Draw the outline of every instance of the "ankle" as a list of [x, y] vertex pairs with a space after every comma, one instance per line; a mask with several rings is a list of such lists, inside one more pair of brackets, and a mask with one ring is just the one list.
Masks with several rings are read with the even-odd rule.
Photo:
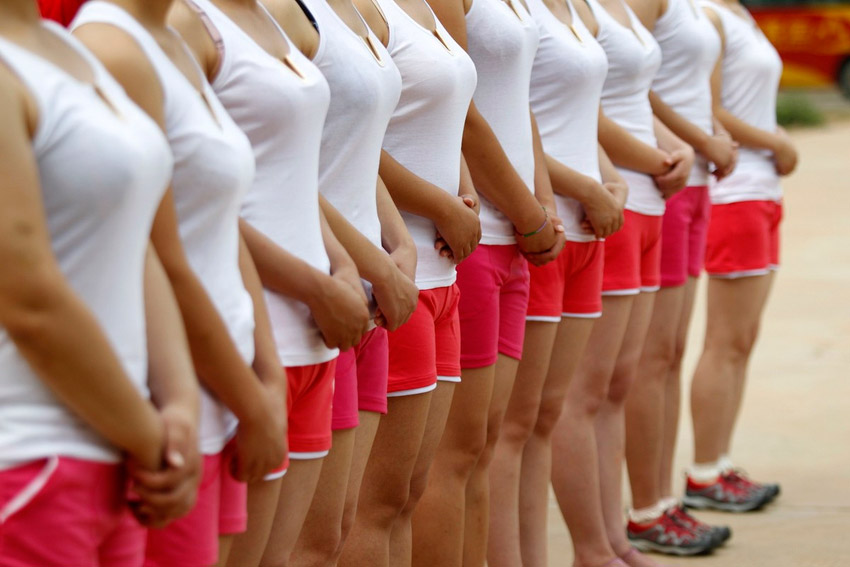
[[691, 481], [698, 484], [703, 485], [714, 484], [723, 472], [720, 460], [712, 462], [704, 463], [694, 463], [688, 470], [688, 476]]
[[659, 520], [667, 509], [663, 504], [663, 501], [659, 501], [652, 505], [643, 508], [633, 509], [629, 509], [628, 516], [629, 521], [635, 524], [644, 525], [653, 524]]

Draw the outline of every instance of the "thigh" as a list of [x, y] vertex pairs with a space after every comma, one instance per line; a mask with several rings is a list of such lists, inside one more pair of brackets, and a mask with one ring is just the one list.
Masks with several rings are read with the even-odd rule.
[[220, 502], [218, 522], [218, 530], [220, 535], [232, 535], [242, 533], [247, 529], [248, 514], [247, 509], [247, 484], [236, 479], [232, 474], [235, 469], [236, 453], [236, 442], [234, 438], [225, 447], [222, 453], [222, 461], [220, 474], [221, 482]]
[[772, 274], [767, 274], [733, 279], [710, 278], [708, 284], [707, 305], [706, 346], [748, 344], [757, 328], [772, 283]]
[[287, 368], [287, 376], [292, 394], [288, 418], [289, 460], [315, 459], [324, 457], [331, 448], [331, 430], [333, 394], [336, 359], [322, 364]]
[[387, 414], [387, 388], [389, 367], [387, 330], [379, 327], [372, 330], [364, 340], [359, 349], [357, 359], [358, 408], [360, 412], [372, 412], [380, 414]]
[[435, 297], [440, 293], [439, 289], [420, 291], [418, 306], [409, 320], [395, 331], [388, 333], [388, 395], [392, 397], [420, 393], [431, 390], [435, 387], [437, 379], [436, 359], [437, 355], [437, 346], [435, 340]]
[[565, 317], [558, 326], [550, 368], [543, 386], [540, 414], [544, 416], [553, 413], [559, 414], [566, 392], [586, 348], [595, 323], [595, 319]]
[[498, 353], [519, 360], [522, 356], [525, 326], [525, 318], [528, 310], [530, 277], [527, 260], [519, 253], [518, 248], [512, 246], [511, 258], [509, 276], [501, 288], [499, 310], [499, 338]]
[[620, 401], [625, 400], [632, 383], [636, 376], [639, 362], [643, 349], [652, 314], [655, 293], [641, 293], [635, 299], [629, 317], [620, 351], [617, 356], [616, 366], [608, 397]]
[[458, 307], [460, 330], [462, 338], [461, 360], [463, 368], [476, 368], [492, 365], [496, 361], [499, 339], [499, 318], [501, 286], [505, 275], [501, 273], [499, 263], [503, 246], [481, 245], [457, 268], [457, 286], [461, 293]]

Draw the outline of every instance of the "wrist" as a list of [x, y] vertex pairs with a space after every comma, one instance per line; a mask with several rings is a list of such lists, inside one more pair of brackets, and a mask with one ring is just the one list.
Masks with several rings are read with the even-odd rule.
[[695, 151], [701, 153], [699, 154], [706, 155], [709, 151], [709, 146], [712, 140], [713, 136], [710, 135], [702, 131], [700, 131], [699, 137], [692, 141], [691, 146]]
[[520, 235], [533, 235], [542, 231], [548, 221], [548, 214], [542, 205], [532, 198], [530, 201], [530, 206], [525, 207], [521, 214], [514, 217], [509, 217], [514, 227], [515, 232]]
[[665, 174], [670, 170], [670, 165], [666, 162], [670, 157], [668, 153], [657, 149], [650, 171], [646, 172], [650, 175], [655, 176], [659, 176]]

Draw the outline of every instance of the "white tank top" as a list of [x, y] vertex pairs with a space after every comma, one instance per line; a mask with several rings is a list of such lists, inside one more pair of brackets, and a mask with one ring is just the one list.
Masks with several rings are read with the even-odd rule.
[[[402, 89], [399, 103], [390, 121], [384, 140], [384, 149], [411, 172], [453, 195], [458, 195], [460, 172], [461, 141], [465, 119], [477, 81], [474, 65], [469, 57], [453, 39], [434, 15], [438, 37], [417, 22], [392, 0], [376, 0], [388, 22], [389, 34], [388, 50], [402, 75]], [[455, 265], [448, 259], [442, 258], [434, 248], [436, 229], [433, 222], [423, 217], [403, 212], [405, 223], [417, 246], [418, 258], [415, 282], [421, 290], [450, 286], [456, 280]]]
[[[511, 163], [529, 190], [533, 193], [535, 168], [529, 107], [529, 86], [532, 67], [538, 44], [538, 33], [536, 24], [519, 0], [474, 0], [466, 18], [468, 52], [478, 72], [478, 80], [473, 99], [478, 109], [491, 127]], [[482, 232], [481, 244], [496, 245], [516, 244], [514, 228], [509, 219], [482, 195], [480, 213]]]
[[[0, 61], [16, 73], [37, 103], [39, 120], [32, 144], [41, 186], [41, 195], [54, 255], [69, 284], [94, 315], [137, 389], [147, 397], [147, 357], [143, 287], [144, 260], [153, 217], [169, 181], [172, 159], [161, 131], [129, 98], [94, 57], [59, 25], [44, 21], [43, 26], [57, 35], [86, 61], [94, 73], [95, 88], [76, 79], [48, 61], [0, 37]], [[19, 352], [4, 328], [0, 332], [0, 469], [54, 455], [104, 462], [118, 462], [120, 453], [85, 424], [48, 390]]]
[[[322, 130], [330, 99], [328, 85], [318, 68], [302, 55], [280, 29], [289, 46], [289, 58], [301, 76], [280, 60], [269, 54], [209, 0], [192, 0], [203, 12], [221, 37], [221, 65], [212, 85], [221, 102], [251, 142], [256, 162], [256, 176], [243, 201], [241, 214], [245, 220], [281, 247], [322, 272], [329, 272], [330, 263], [322, 240], [318, 200], [318, 167]], [[266, 299], [279, 355], [284, 366], [302, 366], [322, 363], [335, 358], [339, 350], [327, 348], [306, 304], [267, 290]]]
[[[569, 27], [555, 16], [541, 0], [528, 0], [529, 10], [539, 25], [540, 41], [531, 77], [531, 106], [536, 118], [545, 152], [551, 157], [578, 172], [601, 182], [598, 147], [598, 113], [603, 84], [607, 73], [608, 61], [604, 51], [576, 12], [570, 0], [563, 0], [570, 9], [573, 25]], [[580, 229], [584, 214], [582, 206], [576, 199], [555, 194], [558, 214], [563, 219], [567, 240], [585, 242], [595, 240], [595, 236]]]
[[[645, 144], [655, 147], [657, 143], [654, 132], [654, 119], [648, 96], [654, 77], [661, 64], [661, 50], [652, 35], [640, 22], [629, 7], [623, 2], [631, 24], [631, 29], [621, 24], [605, 10], [597, 0], [588, 0], [599, 25], [598, 40], [608, 56], [609, 68], [602, 94], [602, 105], [605, 115]], [[664, 215], [665, 203], [651, 176], [633, 170], [617, 168], [629, 186], [629, 194], [625, 208], [641, 214], [653, 216]]]
[[[721, 51], [720, 38], [715, 28], [695, 0], [668, 0], [668, 9], [656, 22], [653, 34], [661, 49], [662, 63], [651, 88], [668, 105], [680, 115], [710, 135], [713, 134], [712, 105], [710, 78]], [[688, 182], [688, 186], [704, 186], [708, 184], [708, 161], [698, 152]]]
[[[725, 51], [722, 64], [722, 105], [731, 114], [751, 125], [764, 131], [773, 132], [777, 129], [776, 114], [777, 91], [782, 70], [782, 62], [776, 51], [751, 17], [745, 19], [725, 7], [713, 2], [705, 2], [704, 5], [718, 15], [722, 23], [725, 36]], [[780, 201], [782, 197], [782, 190], [771, 151], [741, 147], [737, 166], [731, 175], [711, 185], [710, 192], [712, 203], [719, 204], [756, 200]]]
[[[72, 29], [91, 23], [104, 23], [120, 28], [133, 38], [145, 54], [159, 77], [164, 93], [166, 132], [175, 160], [172, 186], [182, 240], [189, 262], [227, 325], [231, 336], [246, 362], [252, 364], [254, 356], [253, 302], [243, 283], [239, 266], [239, 240], [238, 217], [242, 197], [253, 179], [254, 163], [250, 143], [221, 106], [198, 66], [204, 92], [202, 97], [162, 50], [154, 38], [131, 15], [115, 4], [95, 0], [85, 3], [72, 24]], [[207, 388], [202, 388], [200, 446], [203, 454], [217, 454], [235, 431], [238, 420]]]
[[329, 110], [325, 121], [320, 155], [319, 188], [322, 193], [346, 219], [376, 246], [381, 249], [381, 227], [378, 217], [376, 199], [376, 182], [384, 133], [401, 94], [401, 75], [381, 41], [369, 30], [368, 41], [372, 47], [345, 24], [325, 0], [303, 0], [316, 20], [320, 34], [320, 43], [313, 62], [323, 73], [329, 84], [331, 95]]

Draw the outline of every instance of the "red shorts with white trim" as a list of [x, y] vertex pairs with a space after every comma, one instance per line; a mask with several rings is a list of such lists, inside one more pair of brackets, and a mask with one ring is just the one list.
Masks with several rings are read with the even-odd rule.
[[423, 393], [434, 389], [438, 379], [455, 382], [460, 380], [460, 328], [458, 312], [459, 288], [455, 285], [420, 291], [417, 307], [410, 319], [397, 330], [388, 333], [389, 353], [388, 396], [393, 397]]
[[189, 567], [205, 567], [216, 563], [219, 555], [218, 540], [220, 535], [230, 535], [245, 532], [247, 525], [247, 485], [235, 479], [232, 474], [236, 456], [236, 440], [232, 439], [219, 454], [204, 455], [203, 472], [196, 505], [187, 515], [169, 524], [166, 528], [148, 530], [144, 567], [171, 567], [177, 565]]
[[145, 531], [132, 515], [127, 504], [127, 481], [123, 465], [60, 457], [51, 457], [0, 471], [0, 565], [6, 567], [75, 566], [139, 567], [144, 562]]
[[660, 269], [662, 216], [646, 215], [626, 210], [624, 224], [621, 230], [605, 240], [605, 245], [602, 295], [631, 295], [640, 293], [657, 291], [660, 286]]
[[601, 296], [604, 258], [604, 241], [581, 242], [567, 241], [566, 246], [555, 261], [540, 267], [530, 265], [531, 290], [526, 319], [530, 321], [543, 321], [558, 322], [563, 317], [588, 318], [599, 318], [603, 309]]
[[384, 328], [376, 327], [365, 334], [358, 345], [339, 354], [337, 360], [333, 404], [332, 430], [354, 429], [359, 423], [359, 411], [366, 411], [383, 414], [387, 412], [388, 345], [387, 332]]
[[461, 333], [461, 368], [480, 368], [495, 364], [499, 353], [517, 359], [522, 357], [526, 314], [529, 295], [529, 277], [528, 264], [516, 245], [479, 245], [474, 252], [457, 267], [457, 284], [460, 290], [459, 312]]
[[780, 252], [780, 226], [783, 216], [783, 207], [781, 202], [767, 201], [746, 201], [734, 203], [713, 205], [708, 233], [705, 268], [711, 277], [733, 278], [764, 275], [778, 268]]
[[706, 242], [711, 205], [707, 186], [691, 186], [680, 191], [667, 201], [663, 219], [661, 253], [661, 287], [674, 287], [684, 285], [690, 277], [699, 277], [704, 263]]

